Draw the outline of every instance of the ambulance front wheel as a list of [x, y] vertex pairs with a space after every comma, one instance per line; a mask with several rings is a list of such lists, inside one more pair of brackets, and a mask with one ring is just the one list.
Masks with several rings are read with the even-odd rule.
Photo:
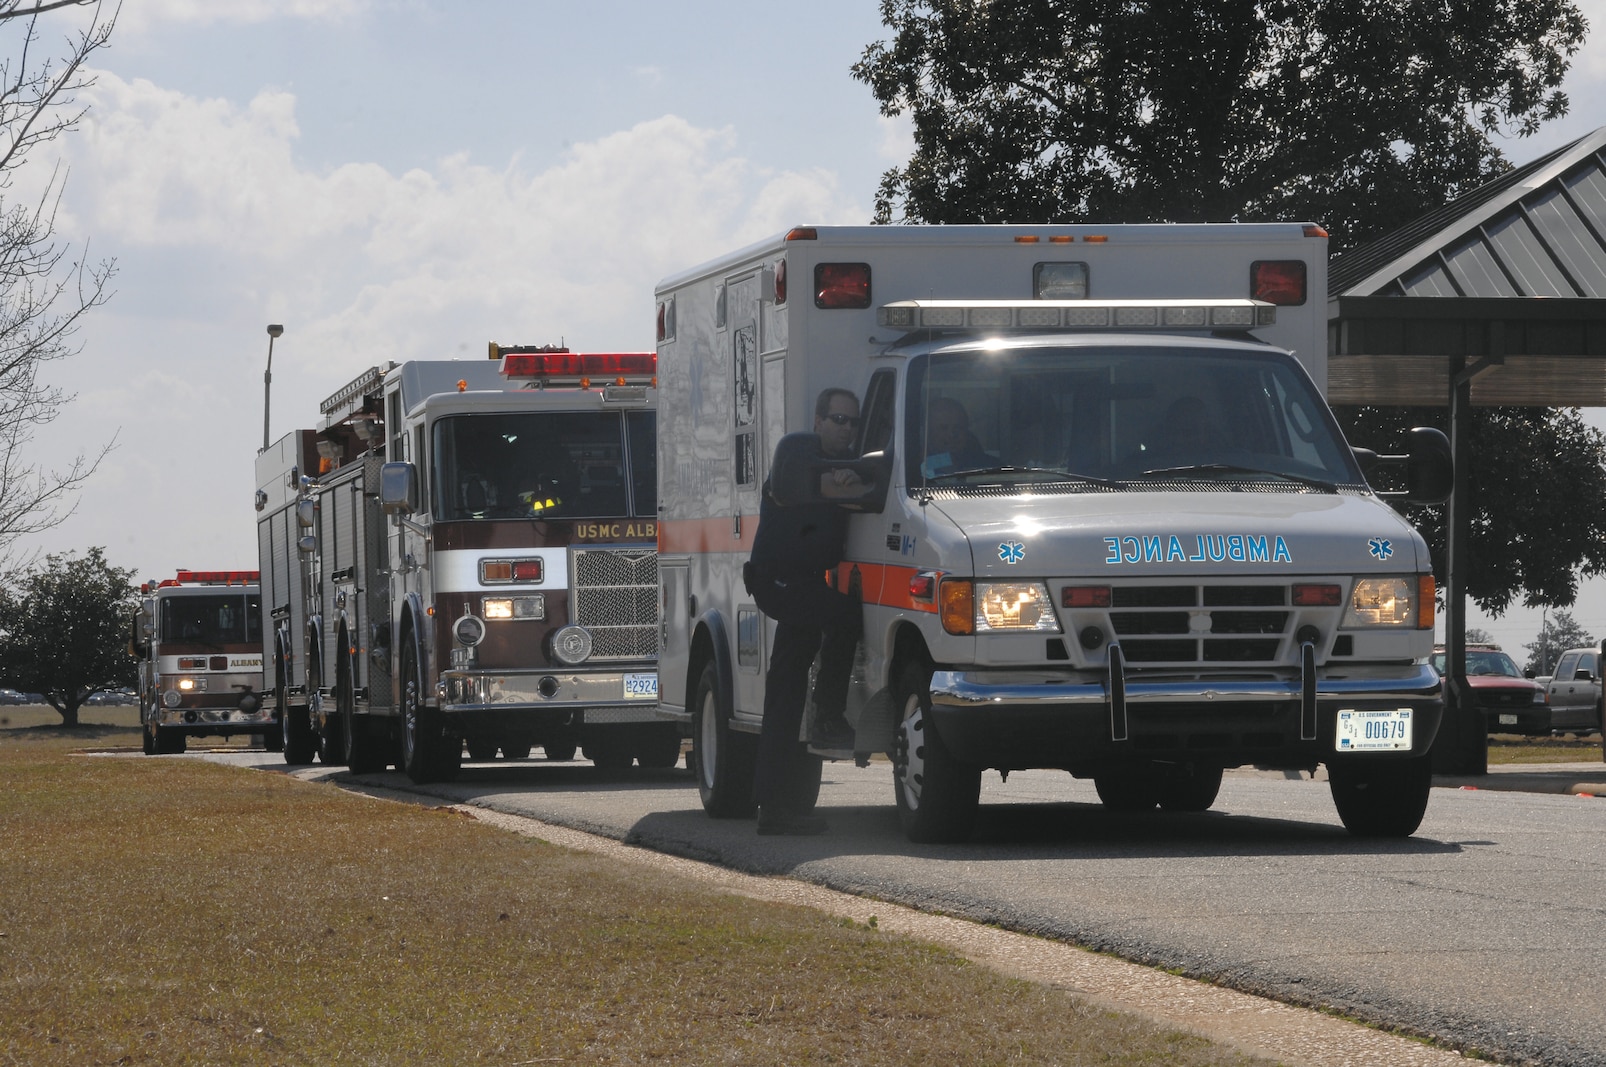
[[899, 722], [895, 732], [893, 752], [895, 797], [901, 824], [909, 840], [920, 843], [952, 843], [968, 839], [973, 830], [979, 804], [981, 767], [958, 760], [937, 733], [931, 718], [930, 671], [922, 665], [908, 664], [901, 670], [897, 689], [900, 708]]
[[1407, 837], [1415, 832], [1424, 816], [1432, 785], [1431, 756], [1421, 756], [1408, 759], [1335, 760], [1327, 765], [1331, 792], [1341, 821], [1352, 834], [1362, 837]]
[[693, 748], [700, 796], [706, 812], [714, 818], [750, 818], [756, 809], [753, 792], [757, 747], [752, 737], [732, 730], [730, 726], [731, 710], [727, 701], [722, 699], [715, 662], [711, 659], [703, 665], [693, 696]]

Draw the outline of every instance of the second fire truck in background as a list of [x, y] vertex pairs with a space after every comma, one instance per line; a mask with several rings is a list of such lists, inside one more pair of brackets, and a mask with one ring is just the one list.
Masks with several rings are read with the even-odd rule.
[[552, 759], [570, 759], [578, 749], [599, 766], [674, 766], [683, 732], [655, 717], [657, 632], [655, 356], [647, 354], [581, 354], [550, 348], [492, 347], [492, 362], [416, 361], [372, 367], [323, 402], [318, 429], [292, 432], [262, 452], [257, 463], [264, 652], [274, 700], [284, 718], [286, 762], [346, 762], [358, 773], [396, 765], [418, 782], [452, 777], [463, 758], [526, 757], [536, 744]]

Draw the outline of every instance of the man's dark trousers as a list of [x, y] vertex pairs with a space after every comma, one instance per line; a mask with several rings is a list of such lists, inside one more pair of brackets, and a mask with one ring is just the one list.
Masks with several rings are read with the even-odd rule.
[[762, 725], [757, 756], [754, 793], [758, 806], [776, 811], [795, 813], [803, 811], [811, 760], [806, 744], [798, 740], [806, 701], [809, 670], [818, 651], [821, 659], [814, 692], [817, 714], [824, 719], [844, 713], [853, 659], [863, 623], [860, 600], [835, 591], [819, 578], [761, 578], [753, 592], [758, 607], [777, 623], [766, 682]]

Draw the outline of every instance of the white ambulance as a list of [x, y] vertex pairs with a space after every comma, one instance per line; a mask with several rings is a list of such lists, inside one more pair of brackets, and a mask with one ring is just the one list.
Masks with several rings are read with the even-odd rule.
[[[661, 641], [660, 713], [690, 726], [703, 805], [713, 816], [747, 815], [772, 628], [742, 586], [764, 485], [778, 442], [811, 456], [814, 398], [826, 387], [852, 388], [862, 400], [856, 467], [875, 488], [856, 504], [835, 586], [863, 598], [865, 637], [849, 700], [855, 747], [826, 757], [889, 755], [903, 829], [915, 841], [962, 840], [972, 832], [984, 769], [1059, 768], [1093, 780], [1107, 807], [1203, 811], [1214, 802], [1224, 767], [1326, 768], [1341, 820], [1355, 834], [1401, 836], [1415, 832], [1430, 793], [1428, 753], [1443, 711], [1440, 679], [1432, 668], [1434, 585], [1426, 543], [1367, 483], [1378, 457], [1346, 444], [1326, 404], [1326, 232], [1302, 223], [1233, 225], [801, 227], [664, 280], [658, 290]], [[1436, 430], [1416, 430], [1404, 477], [1411, 499], [1444, 499], [1451, 483], [1448, 444]], [[808, 500], [820, 468], [776, 488], [784, 503]]]

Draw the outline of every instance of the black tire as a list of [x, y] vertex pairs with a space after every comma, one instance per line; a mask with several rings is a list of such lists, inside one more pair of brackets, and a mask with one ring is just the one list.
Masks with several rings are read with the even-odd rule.
[[1171, 812], [1204, 812], [1212, 806], [1218, 795], [1223, 776], [1223, 768], [1190, 764], [1174, 764], [1157, 768], [1156, 789], [1157, 800], [1161, 809]]
[[187, 736], [175, 729], [169, 730], [163, 730], [158, 727], [155, 731], [155, 755], [184, 754], [187, 749]]
[[462, 743], [445, 732], [442, 713], [427, 706], [423, 694], [423, 682], [411, 634], [404, 636], [400, 668], [402, 724], [401, 768], [414, 783], [421, 784], [455, 778], [461, 766]]
[[930, 713], [929, 670], [911, 665], [900, 670], [897, 691], [901, 710], [895, 731], [893, 756], [895, 797], [901, 824], [908, 839], [918, 843], [952, 843], [967, 840], [973, 831], [979, 805], [981, 767], [960, 761], [951, 753], [935, 729]]
[[566, 761], [573, 760], [578, 750], [578, 746], [572, 739], [567, 741], [546, 743], [542, 746], [545, 759], [551, 761]]
[[528, 759], [533, 746], [527, 742], [514, 744], [502, 744], [501, 749], [503, 758], [507, 760], [521, 760]]
[[621, 771], [630, 768], [635, 760], [627, 740], [618, 729], [594, 729], [583, 744], [582, 755], [599, 769], [609, 771]]
[[1432, 785], [1431, 757], [1424, 756], [1408, 759], [1341, 760], [1330, 763], [1327, 768], [1332, 796], [1342, 823], [1352, 834], [1362, 837], [1408, 837], [1416, 831], [1424, 816]]
[[313, 732], [306, 708], [292, 705], [288, 697], [288, 681], [283, 654], [276, 657], [275, 680], [275, 692], [278, 705], [284, 742], [283, 753], [286, 764], [291, 766], [310, 765], [316, 756], [317, 740]]
[[284, 745], [282, 728], [277, 722], [267, 727], [261, 735], [262, 743], [264, 751], [272, 753], [282, 752]]
[[1152, 811], [1160, 800], [1157, 771], [1151, 764], [1120, 765], [1094, 777], [1095, 788], [1103, 806], [1112, 811], [1135, 813]]
[[354, 774], [378, 773], [386, 770], [389, 764], [388, 736], [383, 722], [367, 715], [356, 714], [354, 673], [350, 659], [344, 656], [337, 670], [336, 703], [341, 725], [348, 768]]
[[492, 761], [496, 758], [497, 750], [497, 745], [495, 741], [476, 740], [471, 738], [467, 742], [468, 759], [478, 762]]
[[307, 681], [309, 708], [309, 719], [317, 736], [318, 755], [321, 762], [330, 767], [345, 765], [347, 761], [345, 727], [341, 719], [337, 695], [334, 714], [326, 714], [322, 692], [322, 676], [321, 665], [315, 663], [310, 667]]
[[696, 762], [699, 792], [705, 811], [714, 818], [749, 818], [757, 811], [753, 788], [757, 752], [756, 739], [730, 729], [731, 709], [721, 695], [715, 663], [711, 660], [703, 665], [693, 696], [693, 750]]
[[142, 722], [142, 750], [145, 755], [155, 755], [157, 751], [155, 716], [154, 710], [148, 715], [143, 707], [141, 716]]
[[642, 768], [669, 769], [678, 765], [681, 754], [681, 740], [678, 726], [670, 724], [637, 727], [636, 758]]

